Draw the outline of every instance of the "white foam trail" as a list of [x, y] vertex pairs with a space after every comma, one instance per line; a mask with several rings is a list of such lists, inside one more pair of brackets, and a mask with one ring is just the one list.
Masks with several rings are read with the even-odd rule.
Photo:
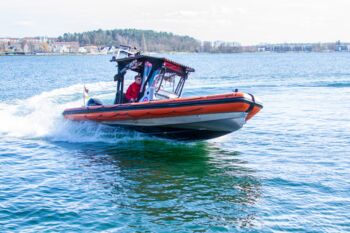
[[[78, 84], [69, 87], [57, 89], [48, 92], [44, 92], [40, 94], [24, 100], [16, 100], [11, 103], [0, 103], [0, 134], [8, 137], [27, 138], [48, 138], [56, 141], [79, 142], [92, 142], [96, 141], [113, 142], [120, 140], [137, 139], [141, 137], [140, 134], [106, 126], [99, 125], [91, 122], [72, 122], [64, 119], [62, 113], [65, 108], [82, 106], [83, 102], [82, 96], [83, 84]], [[114, 94], [114, 86], [113, 82], [99, 82], [85, 85], [90, 89], [90, 96], [101, 98], [106, 102], [107, 99], [111, 104]]]

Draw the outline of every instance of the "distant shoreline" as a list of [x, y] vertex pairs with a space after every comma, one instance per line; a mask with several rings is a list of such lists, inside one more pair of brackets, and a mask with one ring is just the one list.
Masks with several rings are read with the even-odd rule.
[[308, 43], [263, 43], [252, 45], [242, 45], [238, 42], [216, 41], [201, 41], [188, 36], [182, 36], [166, 32], [158, 32], [150, 30], [128, 29], [124, 29], [102, 30], [97, 30], [79, 33], [65, 33], [57, 38], [44, 36], [32, 37], [14, 38], [10, 37], [6, 38], [0, 38], [0, 55], [65, 55], [69, 54], [78, 55], [86, 55], [113, 54], [117, 52], [120, 46], [128, 46], [137, 50], [146, 51], [155, 51], [158, 53], [205, 53], [216, 54], [220, 53], [225, 54], [248, 53], [270, 52], [275, 53], [301, 53], [318, 52], [322, 53], [339, 52], [350, 52], [350, 43], [341, 41]]
[[[247, 54], [305, 54], [316, 53], [320, 54], [339, 53], [350, 53], [350, 51], [288, 51], [284, 52], [264, 51], [242, 52], [233, 52], [231, 53], [217, 52], [169, 52], [163, 51], [165, 52], [152, 52], [150, 53], [155, 55], [158, 54], [214, 54]], [[109, 55], [112, 56], [115, 54], [88, 53], [34, 53], [0, 53], [0, 57], [22, 56], [76, 56], [105, 56]]]

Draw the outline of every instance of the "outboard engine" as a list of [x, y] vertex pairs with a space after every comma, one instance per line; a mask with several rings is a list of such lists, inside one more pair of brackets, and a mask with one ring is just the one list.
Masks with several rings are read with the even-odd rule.
[[87, 103], [87, 106], [98, 106], [103, 105], [101, 101], [102, 100], [100, 100], [96, 98], [90, 98]]

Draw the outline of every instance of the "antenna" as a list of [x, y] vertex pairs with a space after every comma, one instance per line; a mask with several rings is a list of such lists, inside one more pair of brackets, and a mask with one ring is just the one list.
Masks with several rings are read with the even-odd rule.
[[146, 42], [145, 37], [143, 32], [142, 35], [142, 39], [143, 47], [143, 51], [146, 52], [148, 51]]

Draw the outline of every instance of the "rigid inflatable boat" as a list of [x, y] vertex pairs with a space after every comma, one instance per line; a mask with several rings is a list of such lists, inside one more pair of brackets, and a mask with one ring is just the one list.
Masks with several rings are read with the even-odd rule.
[[[155, 136], [180, 140], [201, 140], [214, 138], [230, 133], [239, 129], [250, 119], [263, 108], [262, 104], [251, 94], [245, 94], [236, 90], [231, 93], [207, 96], [182, 98], [181, 96], [184, 85], [189, 75], [195, 69], [164, 58], [143, 55], [139, 54], [128, 54], [128, 57], [116, 59], [114, 56], [111, 61], [117, 63], [118, 71], [114, 78], [117, 83], [117, 91], [113, 105], [104, 105], [101, 101], [94, 99], [88, 100], [88, 105], [83, 107], [66, 109], [63, 114], [66, 119], [77, 121], [93, 121], [107, 125], [127, 128]], [[132, 103], [126, 102], [124, 91], [124, 78], [127, 71], [132, 71], [141, 75], [142, 81], [139, 96], [137, 102]]]

